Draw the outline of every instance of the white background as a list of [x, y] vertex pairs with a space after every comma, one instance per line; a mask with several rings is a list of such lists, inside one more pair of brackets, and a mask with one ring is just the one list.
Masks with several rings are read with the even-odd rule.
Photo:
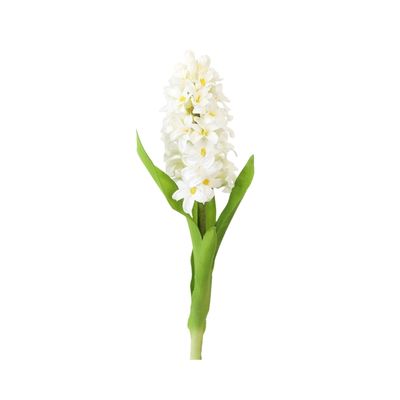
[[[257, 399], [400, 399], [400, 274], [399, 108], [400, 104], [400, 15], [397, 1], [157, 1], [2, 1], [0, 8], [0, 369], [0, 399], [227, 399], [232, 397]], [[224, 89], [231, 102], [239, 168], [253, 152], [256, 157], [256, 176], [228, 231], [217, 260], [202, 362], [188, 362], [189, 334], [186, 325], [189, 310], [190, 242], [185, 219], [170, 209], [135, 154], [136, 127], [150, 156], [162, 167], [163, 144], [160, 140], [164, 85], [187, 49], [211, 56], [213, 65], [224, 78]], [[220, 208], [226, 198], [218, 197]]]

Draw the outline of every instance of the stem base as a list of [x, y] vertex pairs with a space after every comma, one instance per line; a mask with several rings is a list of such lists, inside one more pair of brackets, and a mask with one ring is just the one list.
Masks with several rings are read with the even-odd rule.
[[191, 348], [190, 359], [193, 360], [200, 360], [202, 359], [201, 354], [202, 350], [202, 346], [204, 331], [200, 331], [197, 330], [189, 332], [191, 333]]

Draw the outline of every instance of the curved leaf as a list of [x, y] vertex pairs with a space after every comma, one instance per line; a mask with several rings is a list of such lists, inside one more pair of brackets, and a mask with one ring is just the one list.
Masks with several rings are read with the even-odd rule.
[[216, 220], [216, 209], [215, 196], [210, 201], [203, 203], [196, 203], [197, 207], [197, 224], [199, 228], [203, 237], [205, 233], [210, 227], [215, 226]]
[[205, 329], [206, 318], [209, 310], [211, 293], [212, 272], [215, 254], [217, 247], [217, 241], [216, 228], [213, 226], [206, 232], [204, 236], [197, 244], [198, 244], [193, 250], [195, 265], [195, 282], [192, 296], [191, 309], [188, 324], [189, 330], [201, 330], [203, 333]]
[[220, 245], [227, 229], [238, 207], [251, 183], [254, 175], [254, 155], [252, 155], [248, 161], [235, 181], [235, 185], [231, 192], [228, 202], [225, 207], [218, 219], [216, 225], [218, 240], [218, 249]]
[[178, 188], [175, 182], [164, 172], [154, 165], [152, 161], [146, 152], [140, 140], [138, 133], [136, 131], [137, 135], [137, 152], [140, 158], [148, 171], [153, 178], [156, 183], [163, 193], [172, 208], [186, 217], [188, 216], [183, 210], [182, 205], [182, 201], [177, 201], [172, 198], [173, 194]]

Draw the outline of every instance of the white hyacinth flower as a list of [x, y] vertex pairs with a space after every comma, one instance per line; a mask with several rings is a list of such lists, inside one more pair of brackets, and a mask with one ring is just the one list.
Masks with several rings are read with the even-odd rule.
[[177, 184], [179, 189], [172, 195], [175, 200], [183, 200], [183, 210], [191, 216], [193, 207], [195, 201], [202, 203], [210, 201], [214, 196], [214, 189], [221, 188], [226, 192], [230, 192], [234, 184], [236, 176], [236, 169], [234, 165], [228, 158], [229, 153], [234, 150], [229, 138], [233, 136], [232, 130], [227, 125], [231, 119], [227, 105], [228, 100], [223, 93], [220, 79], [217, 74], [210, 66], [210, 60], [206, 55], [196, 59], [192, 52], [187, 52], [186, 57], [186, 63], [178, 65], [165, 91], [167, 100], [166, 113], [162, 130], [165, 147], [165, 153], [166, 171]]
[[[196, 59], [192, 52], [187, 52], [185, 63], [178, 65], [165, 91], [168, 102], [164, 108], [166, 114], [162, 128], [165, 151], [166, 173], [156, 166], [147, 153], [137, 133], [137, 151], [141, 160], [173, 210], [184, 216], [187, 221], [192, 242], [192, 252], [190, 260], [192, 276], [190, 284], [191, 304], [188, 322], [191, 338], [190, 359], [201, 360], [203, 339], [210, 302], [212, 277], [216, 256], [227, 229], [252, 181], [254, 174], [254, 155], [251, 156], [236, 178], [236, 166], [228, 159], [231, 152], [236, 154], [230, 140], [234, 135], [227, 123], [231, 120], [219, 76], [210, 66], [210, 59], [205, 56]], [[216, 188], [231, 193], [221, 213], [217, 216], [216, 202], [214, 198]]]

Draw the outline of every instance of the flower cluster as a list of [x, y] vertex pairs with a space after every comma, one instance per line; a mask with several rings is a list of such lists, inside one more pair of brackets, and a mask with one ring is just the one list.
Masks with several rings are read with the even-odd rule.
[[210, 66], [210, 60], [206, 55], [197, 59], [189, 51], [186, 55], [186, 62], [177, 66], [166, 90], [167, 104], [165, 108], [166, 113], [162, 130], [165, 147], [166, 172], [176, 181], [179, 189], [172, 195], [175, 200], [183, 199], [183, 207], [185, 212], [191, 215], [194, 202], [204, 203], [214, 198], [214, 189], [221, 188], [228, 192], [232, 189], [235, 179], [235, 166], [228, 158], [228, 154], [233, 150], [233, 146], [229, 143], [229, 139], [233, 134], [232, 130], [228, 127], [228, 123], [231, 119], [226, 103], [228, 99], [223, 95], [221, 81], [215, 71]]

